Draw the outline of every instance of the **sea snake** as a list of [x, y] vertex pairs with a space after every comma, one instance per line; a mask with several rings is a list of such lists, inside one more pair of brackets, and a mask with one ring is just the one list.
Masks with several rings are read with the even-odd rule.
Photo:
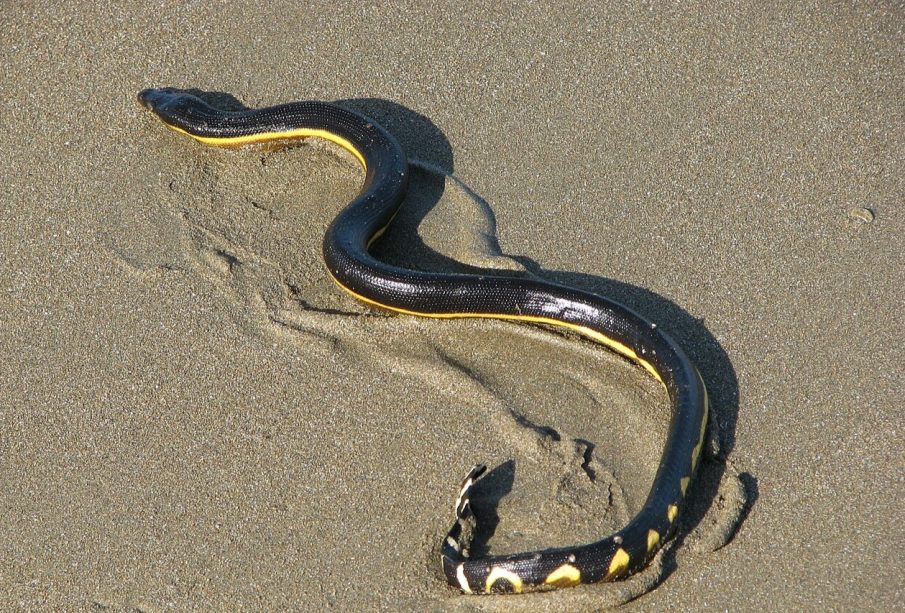
[[331, 141], [351, 153], [364, 168], [365, 178], [359, 194], [333, 219], [323, 239], [323, 254], [330, 277], [343, 291], [371, 306], [408, 315], [437, 318], [494, 318], [562, 327], [587, 337], [640, 365], [666, 388], [671, 404], [671, 419], [660, 463], [648, 497], [639, 512], [621, 530], [590, 544], [497, 556], [470, 557], [468, 549], [474, 528], [469, 498], [473, 485], [486, 468], [480, 465], [471, 470], [461, 486], [455, 508], [455, 521], [440, 547], [442, 567], [448, 582], [466, 593], [518, 593], [623, 578], [643, 568], [673, 532], [691, 480], [699, 463], [708, 414], [707, 391], [697, 370], [679, 346], [659, 328], [625, 306], [595, 294], [532, 278], [475, 274], [442, 274], [409, 270], [377, 261], [368, 250], [391, 222], [407, 191], [409, 163], [400, 145], [384, 128], [364, 116], [330, 102], [304, 101], [234, 112], [218, 110], [186, 90], [164, 88], [141, 90], [137, 99], [168, 127], [210, 146], [235, 147], [316, 137]]

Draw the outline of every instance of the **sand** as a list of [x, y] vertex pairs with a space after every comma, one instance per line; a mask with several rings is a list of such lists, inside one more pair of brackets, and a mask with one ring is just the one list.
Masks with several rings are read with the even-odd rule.
[[[236, 610], [597, 610], [629, 600], [629, 610], [889, 610], [903, 603], [903, 429], [901, 403], [905, 288], [905, 10], [887, 3], [709, 7], [650, 3], [548, 9], [540, 4], [411, 5], [212, 3], [53, 6], [6, 2], [0, 10], [3, 71], [0, 83], [0, 483], [0, 607], [4, 610]], [[458, 481], [475, 461], [492, 467], [478, 502], [500, 519], [488, 548], [495, 553], [590, 541], [617, 527], [640, 506], [657, 464], [669, 412], [661, 390], [635, 366], [582, 340], [541, 329], [491, 321], [436, 322], [374, 313], [334, 289], [319, 258], [322, 230], [357, 190], [362, 175], [350, 157], [320, 143], [277, 152], [209, 150], [167, 131], [134, 102], [138, 89], [166, 85], [226, 93], [249, 107], [307, 98], [341, 100], [384, 123], [418, 161], [405, 211], [379, 247], [382, 258], [412, 267], [457, 271], [459, 262], [534, 275], [603, 293], [629, 304], [670, 332], [698, 363], [712, 396], [716, 425], [682, 530], [648, 570], [624, 582], [516, 597], [468, 597], [448, 588], [438, 573], [437, 545], [450, 523]]]

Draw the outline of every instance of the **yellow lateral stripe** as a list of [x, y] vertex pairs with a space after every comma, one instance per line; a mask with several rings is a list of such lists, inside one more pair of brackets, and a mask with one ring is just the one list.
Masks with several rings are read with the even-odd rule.
[[[370, 249], [371, 245], [383, 235], [389, 227], [399, 212], [398, 206], [393, 212], [388, 222], [383, 226], [374, 232], [374, 233], [369, 239], [367, 243], [367, 248]], [[344, 291], [349, 291], [347, 290], [343, 287]]]
[[652, 364], [640, 357], [629, 347], [590, 328], [550, 318], [534, 316], [491, 313], [429, 313], [413, 311], [383, 304], [361, 295], [343, 285], [328, 271], [328, 273], [338, 287], [360, 301], [384, 309], [403, 314], [415, 316], [441, 319], [464, 318], [486, 318], [539, 323], [567, 328], [579, 333], [596, 341], [641, 365], [658, 381], [662, 384], [662, 379]]
[[388, 227], [388, 224], [387, 224], [376, 231], [371, 237], [368, 241], [367, 246], [369, 249], [373, 243], [383, 235]]
[[704, 408], [699, 435], [699, 440], [693, 451], [691, 460], [692, 464], [691, 467], [693, 471], [697, 467], [699, 456], [703, 446], [709, 413], [709, 397], [706, 386], [699, 372], [698, 371], [698, 376], [701, 382], [704, 393]]
[[301, 128], [279, 132], [261, 132], [242, 136], [228, 137], [207, 137], [195, 135], [174, 125], [164, 122], [170, 129], [188, 136], [207, 145], [222, 147], [237, 147], [258, 144], [276, 140], [300, 139], [314, 137], [325, 139], [338, 145], [349, 152], [358, 160], [362, 167], [366, 170], [367, 166], [364, 156], [350, 141], [331, 132], [321, 129]]
[[[333, 278], [334, 282], [342, 289], [357, 299], [384, 309], [415, 316], [439, 318], [461, 318], [465, 317], [501, 319], [541, 323], [568, 328], [594, 340], [641, 365], [657, 380], [662, 384], [662, 378], [650, 362], [639, 357], [633, 349], [592, 329], [550, 318], [502, 314], [480, 313], [453, 313], [431, 314], [396, 308], [373, 301], [350, 290]], [[265, 132], [233, 137], [207, 137], [195, 135], [175, 125], [163, 122], [166, 126], [175, 131], [186, 135], [206, 145], [222, 147], [234, 147], [264, 143], [275, 140], [317, 137], [333, 142], [351, 153], [359, 162], [363, 169], [367, 170], [367, 164], [363, 155], [350, 141], [326, 130], [307, 128], [301, 128], [280, 132]], [[368, 247], [383, 234], [387, 225], [373, 234], [368, 241]]]

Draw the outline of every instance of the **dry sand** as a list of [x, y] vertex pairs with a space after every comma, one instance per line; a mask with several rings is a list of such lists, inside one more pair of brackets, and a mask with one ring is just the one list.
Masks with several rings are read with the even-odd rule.
[[[0, 609], [187, 609], [594, 610], [632, 598], [632, 609], [889, 609], [903, 603], [903, 306], [905, 302], [905, 9], [885, 3], [709, 7], [650, 3], [545, 9], [542, 4], [406, 5], [213, 3], [53, 6], [7, 1], [0, 8], [3, 72], [0, 84], [0, 360]], [[321, 233], [361, 180], [354, 161], [321, 144], [277, 152], [209, 150], [165, 130], [134, 102], [138, 89], [161, 84], [227, 92], [251, 107], [305, 98], [344, 100], [389, 126], [412, 156], [442, 171], [416, 170], [405, 214], [380, 247], [384, 258], [415, 267], [455, 271], [460, 262], [526, 272], [608, 294], [631, 305], [674, 335], [699, 364], [712, 395], [717, 428], [681, 534], [647, 571], [624, 582], [521, 597], [466, 597], [447, 587], [438, 574], [437, 543], [449, 524], [458, 480], [474, 461], [495, 468], [482, 489], [483, 512], [500, 516], [490, 549], [507, 551], [589, 541], [618, 526], [640, 504], [655, 469], [669, 411], [657, 386], [624, 360], [575, 338], [499, 322], [435, 322], [372, 313], [332, 288], [320, 258]]]

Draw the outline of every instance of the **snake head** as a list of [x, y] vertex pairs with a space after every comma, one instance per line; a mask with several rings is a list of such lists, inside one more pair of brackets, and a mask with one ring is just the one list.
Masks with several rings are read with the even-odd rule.
[[185, 90], [174, 88], [149, 88], [143, 90], [138, 93], [137, 98], [140, 104], [149, 110], [159, 114], [187, 104], [197, 104], [201, 101], [197, 96], [193, 95]]

